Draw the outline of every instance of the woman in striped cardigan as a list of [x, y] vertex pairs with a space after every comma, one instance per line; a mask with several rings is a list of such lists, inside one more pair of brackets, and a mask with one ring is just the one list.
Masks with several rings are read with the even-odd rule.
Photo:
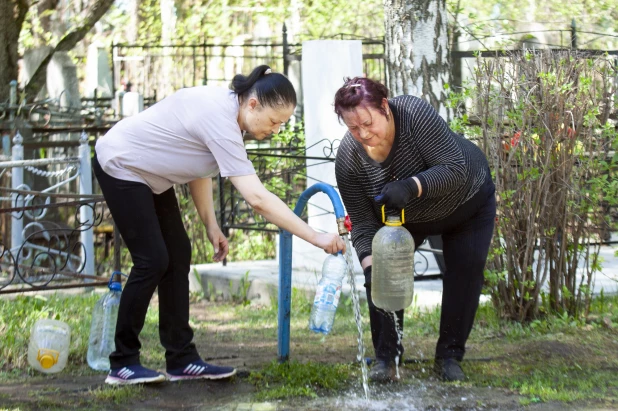
[[[439, 378], [450, 381], [465, 379], [460, 363], [465, 353], [465, 344], [471, 330], [484, 280], [484, 268], [493, 232], [496, 211], [495, 190], [486, 158], [475, 144], [453, 132], [433, 108], [423, 100], [408, 94], [388, 99], [388, 91], [384, 85], [370, 79], [358, 77], [346, 80], [335, 96], [335, 112], [348, 129], [339, 147], [336, 159], [336, 175], [338, 187], [353, 225], [352, 240], [364, 271], [373, 343], [377, 359], [369, 375], [375, 381], [394, 380], [395, 358], [402, 358], [404, 347], [398, 340], [393, 316], [375, 307], [371, 297], [372, 238], [381, 227], [381, 205], [394, 212], [405, 208], [406, 222], [404, 226], [414, 237], [415, 244], [420, 245], [428, 236], [442, 235], [445, 266], [439, 339], [436, 348], [434, 368]], [[396, 313], [400, 328], [403, 329], [403, 310]]]

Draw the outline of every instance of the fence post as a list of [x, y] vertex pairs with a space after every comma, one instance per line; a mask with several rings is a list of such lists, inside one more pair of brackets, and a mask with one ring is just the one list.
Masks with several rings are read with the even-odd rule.
[[[10, 81], [9, 110], [9, 121], [12, 123], [14, 119], [15, 108], [17, 99], [17, 80]], [[3, 153], [6, 156], [11, 156], [11, 142], [9, 133], [7, 133], [2, 135], [2, 141], [1, 141]]]
[[618, 56], [615, 56], [614, 62], [614, 66], [615, 80], [614, 78], [615, 84], [615, 97], [618, 102]]
[[115, 54], [115, 50], [116, 46], [114, 42], [112, 40], [111, 49], [111, 59], [112, 57], [111, 66], [111, 73], [112, 77], [111, 88], [111, 95], [112, 99], [116, 99], [116, 85]]
[[[23, 244], [23, 225], [24, 211], [16, 211], [12, 213], [11, 236], [11, 249], [13, 252], [13, 256], [16, 262], [19, 256], [15, 254]], [[13, 146], [11, 152], [12, 161], [22, 161], [24, 158], [24, 154], [23, 139], [18, 130], [13, 140]], [[23, 167], [12, 167], [11, 174], [12, 181], [11, 185], [12, 189], [19, 189], [23, 188], [23, 179], [24, 171]], [[13, 206], [15, 208], [24, 206], [24, 196], [16, 193], [11, 194]]]
[[203, 85], [207, 85], [208, 81], [208, 65], [207, 44], [207, 37], [204, 38], [203, 47], [204, 67]]
[[288, 77], [289, 65], [289, 59], [288, 61], [289, 50], [287, 32], [287, 28], [285, 23], [283, 23], [282, 30], [282, 37], [283, 59], [283, 74]]
[[[89, 228], [81, 230], [80, 239], [83, 246], [83, 258], [85, 262], [83, 272], [86, 274], [95, 275], [94, 250], [94, 244], [93, 227], [94, 223], [93, 214], [94, 203], [89, 204], [84, 204], [80, 206], [80, 222], [83, 226]], [[81, 195], [92, 195], [92, 189], [91, 152], [88, 140], [88, 136], [83, 130], [79, 140], [80, 143], [79, 150], [80, 168], [79, 189]]]
[[577, 37], [576, 22], [574, 18], [573, 17], [571, 24], [571, 49], [577, 49]]
[[16, 109], [15, 111], [17, 104], [17, 81], [13, 79], [10, 83], [9, 107], [9, 120], [12, 121], [14, 120], [14, 116]]
[[197, 69], [196, 58], [196, 45], [192, 45], [192, 49], [193, 67], [192, 86], [196, 86], [196, 73]]

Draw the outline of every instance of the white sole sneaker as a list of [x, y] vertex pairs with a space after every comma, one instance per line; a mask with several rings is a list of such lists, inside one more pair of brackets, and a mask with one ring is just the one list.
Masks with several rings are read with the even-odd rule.
[[202, 379], [215, 380], [228, 378], [236, 374], [236, 368], [234, 370], [228, 373], [214, 375], [210, 374], [198, 375], [186, 375], [178, 376], [167, 373], [167, 377], [170, 382], [176, 381]]
[[105, 383], [111, 385], [128, 385], [141, 384], [158, 383], [166, 381], [165, 375], [161, 374], [159, 376], [151, 378], [147, 378], [125, 379], [109, 376], [105, 379]]

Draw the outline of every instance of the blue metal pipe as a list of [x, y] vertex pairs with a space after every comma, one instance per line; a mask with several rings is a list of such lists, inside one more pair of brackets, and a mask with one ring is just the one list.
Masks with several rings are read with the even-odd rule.
[[295, 214], [299, 216], [301, 215], [310, 197], [319, 192], [327, 194], [334, 206], [334, 212], [337, 219], [341, 218], [345, 218], [344, 208], [339, 195], [335, 189], [331, 185], [324, 183], [318, 183], [306, 189], [300, 196], [294, 210]]
[[[285, 362], [289, 360], [290, 326], [292, 282], [292, 250], [293, 246], [292, 235], [289, 231], [280, 230], [279, 265], [278, 315], [278, 358], [279, 362]], [[345, 217], [343, 205], [339, 195], [333, 187], [325, 183], [317, 183], [304, 191], [301, 195], [294, 209], [294, 213], [299, 216], [302, 214], [310, 197], [319, 192], [327, 194], [333, 204], [339, 228], [339, 234], [343, 235], [347, 233], [343, 225], [343, 221]]]

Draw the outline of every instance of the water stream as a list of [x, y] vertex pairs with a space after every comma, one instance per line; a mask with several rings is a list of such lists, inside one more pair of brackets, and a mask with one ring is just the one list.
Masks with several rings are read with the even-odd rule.
[[360, 312], [359, 297], [356, 288], [351, 244], [349, 240], [349, 235], [342, 236], [345, 242], [346, 248], [345, 260], [346, 259], [349, 282], [351, 287], [352, 300], [353, 304], [355, 319], [359, 335], [358, 338], [358, 351], [357, 360], [361, 363], [362, 379], [362, 383], [365, 395], [365, 399], [369, 401], [368, 368], [365, 359], [365, 349], [363, 339], [362, 317]]
[[400, 379], [399, 366], [400, 359], [401, 353], [399, 350], [400, 345], [401, 347], [403, 333], [399, 326], [398, 318], [396, 312], [391, 312], [392, 316], [393, 315], [395, 326], [396, 331], [398, 339], [397, 345], [398, 347], [398, 354], [395, 358], [396, 376], [398, 380]]

